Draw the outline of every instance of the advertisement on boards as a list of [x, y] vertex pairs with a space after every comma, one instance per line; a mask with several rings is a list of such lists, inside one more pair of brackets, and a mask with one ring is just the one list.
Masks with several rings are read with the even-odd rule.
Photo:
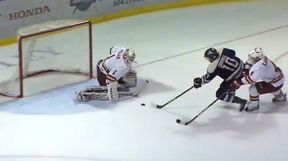
[[135, 3], [143, 2], [146, 0], [114, 0], [113, 5], [114, 6], [127, 5]]
[[6, 37], [14, 35], [16, 35], [18, 29], [25, 26], [32, 24], [38, 23], [49, 20], [51, 16], [51, 13], [53, 13], [53, 10], [49, 4], [41, 3], [40, 1], [28, 0], [6, 0], [4, 1], [0, 1], [0, 15], [1, 13], [0, 22], [0, 38], [2, 37]]
[[128, 9], [133, 8], [152, 5], [163, 3], [179, 1], [180, 0], [0, 0], [0, 38], [16, 35], [18, 29], [26, 26], [53, 20], [62, 19], [78, 19], [82, 20], [106, 14], [117, 12]]
[[71, 7], [75, 7], [75, 8], [73, 12], [74, 14], [77, 10], [80, 11], [86, 11], [90, 8], [93, 3], [96, 3], [97, 0], [70, 0], [70, 5]]
[[43, 14], [50, 12], [51, 12], [51, 8], [50, 10], [49, 6], [42, 6], [34, 8], [18, 11], [13, 13], [8, 13], [8, 20], [11, 21], [19, 19], [22, 19], [38, 15]]
[[114, 8], [113, 11], [115, 12], [128, 9], [140, 7], [147, 6], [153, 6], [153, 5], [166, 3], [179, 1], [181, 0], [113, 0], [113, 2], [109, 5], [111, 5], [110, 9], [113, 8]]

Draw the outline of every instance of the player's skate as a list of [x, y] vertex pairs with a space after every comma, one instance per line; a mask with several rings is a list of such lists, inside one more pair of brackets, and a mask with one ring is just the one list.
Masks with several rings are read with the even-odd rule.
[[240, 111], [244, 111], [243, 110], [247, 105], [248, 101], [244, 99], [240, 99], [240, 103], [239, 101], [240, 107]]
[[251, 104], [250, 104], [245, 108], [245, 112], [254, 113], [259, 112], [259, 108], [260, 110], [259, 105], [259, 104], [255, 106], [254, 106]]
[[242, 99], [238, 97], [235, 97], [233, 102], [239, 104], [240, 106], [239, 111], [243, 111], [247, 105], [248, 101], [246, 99]]
[[276, 102], [274, 103], [281, 102], [286, 102], [287, 101], [286, 94], [287, 93], [283, 94], [279, 97], [280, 96], [275, 96], [272, 100], [272, 102]]

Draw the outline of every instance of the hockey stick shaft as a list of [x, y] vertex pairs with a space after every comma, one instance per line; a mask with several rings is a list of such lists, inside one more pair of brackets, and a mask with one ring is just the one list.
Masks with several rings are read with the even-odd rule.
[[[211, 103], [197, 115], [190, 120], [191, 121], [183, 122], [179, 119], [176, 120], [177, 123], [183, 125], [188, 125], [194, 121], [196, 119], [203, 113], [207, 110], [219, 100], [219, 97], [216, 99]], [[220, 98], [226, 95], [226, 92], [224, 92], [220, 97]]]
[[[215, 100], [204, 109], [197, 115], [189, 121], [184, 123], [185, 124], [183, 125], [188, 125], [194, 121], [196, 119], [203, 113], [208, 109], [219, 100], [218, 98]], [[181, 121], [177, 121], [177, 123], [182, 124], [184, 124], [180, 122], [182, 121], [180, 120]]]
[[153, 105], [156, 106], [156, 108], [160, 109], [166, 106], [180, 97], [195, 87], [193, 86], [189, 88], [177, 96], [165, 103], [166, 104], [160, 105]]

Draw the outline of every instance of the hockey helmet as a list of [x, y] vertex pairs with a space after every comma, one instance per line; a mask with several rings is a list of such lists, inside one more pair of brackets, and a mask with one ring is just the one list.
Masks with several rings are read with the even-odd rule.
[[214, 48], [210, 48], [206, 50], [204, 54], [204, 58], [205, 58], [211, 63], [216, 60], [219, 56], [219, 55], [218, 51]]
[[134, 61], [136, 57], [135, 51], [133, 49], [129, 48], [125, 50], [124, 49], [123, 56], [126, 60], [127, 59], [128, 62], [130, 63], [134, 62]]
[[254, 48], [253, 51], [252, 49], [248, 55], [249, 57], [255, 61], [258, 61], [264, 58], [265, 56], [262, 49], [258, 47]]

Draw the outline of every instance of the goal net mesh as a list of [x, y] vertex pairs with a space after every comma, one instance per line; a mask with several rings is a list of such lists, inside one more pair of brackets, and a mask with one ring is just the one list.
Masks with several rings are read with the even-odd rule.
[[89, 21], [73, 20], [57, 20], [25, 27], [18, 30], [18, 55], [13, 57], [18, 60], [14, 62], [16, 63], [5, 70], [1, 69], [0, 74], [5, 74], [6, 80], [2, 80], [0, 84], [0, 91], [2, 95], [14, 97], [22, 97], [25, 95], [30, 95], [45, 90], [79, 82], [92, 78], [92, 44], [91, 24]]

